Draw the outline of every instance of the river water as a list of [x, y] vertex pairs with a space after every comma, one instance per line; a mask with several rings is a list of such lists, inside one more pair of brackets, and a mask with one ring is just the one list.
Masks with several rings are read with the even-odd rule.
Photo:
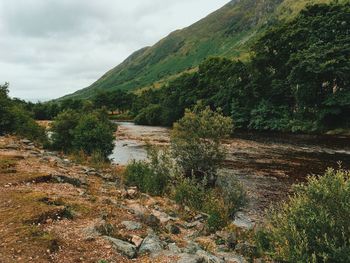
[[[228, 150], [228, 155], [224, 165], [220, 171], [220, 180], [225, 181], [236, 178], [243, 184], [249, 197], [249, 204], [245, 212], [254, 221], [259, 219], [271, 202], [282, 200], [290, 193], [292, 184], [305, 181], [308, 175], [321, 174], [329, 167], [337, 168], [340, 162], [343, 168], [350, 169], [350, 138], [343, 137], [274, 134], [248, 133], [235, 133], [233, 138], [225, 141], [224, 143]], [[162, 127], [138, 126], [128, 122], [118, 122], [118, 130], [116, 134], [116, 144], [112, 156], [114, 163], [125, 165], [133, 159], [142, 160], [146, 158], [146, 152], [145, 147], [147, 143], [154, 145], [169, 145], [169, 129]]]

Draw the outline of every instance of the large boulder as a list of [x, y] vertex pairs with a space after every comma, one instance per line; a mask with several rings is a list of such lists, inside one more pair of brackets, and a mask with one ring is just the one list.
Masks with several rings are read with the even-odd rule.
[[155, 233], [151, 232], [143, 241], [141, 245], [139, 250], [139, 254], [143, 255], [144, 254], [156, 255], [163, 251], [163, 244]]
[[136, 257], [137, 251], [137, 247], [127, 242], [117, 239], [110, 237], [104, 237], [104, 238], [112, 243], [114, 249], [118, 252], [127, 257], [131, 259]]

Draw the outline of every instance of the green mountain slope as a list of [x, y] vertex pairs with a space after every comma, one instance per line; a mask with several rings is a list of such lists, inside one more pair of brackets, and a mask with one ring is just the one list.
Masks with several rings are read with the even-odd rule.
[[249, 58], [248, 49], [253, 40], [273, 24], [280, 20], [288, 19], [294, 16], [308, 4], [330, 2], [332, 0], [233, 0], [220, 9], [194, 24], [181, 30], [175, 31], [151, 47], [146, 47], [136, 52], [129, 57], [122, 63], [109, 71], [98, 80], [90, 86], [75, 93], [62, 98], [85, 98], [93, 96], [99, 90], [111, 91], [116, 89], [131, 90], [152, 86], [156, 82], [167, 79], [171, 76], [198, 66], [205, 58], [212, 56], [224, 56], [230, 58], [238, 58], [245, 59]]

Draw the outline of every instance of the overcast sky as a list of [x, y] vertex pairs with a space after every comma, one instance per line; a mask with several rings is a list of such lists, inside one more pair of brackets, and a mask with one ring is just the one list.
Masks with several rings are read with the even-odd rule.
[[110, 69], [117, 65], [133, 52], [145, 46], [152, 45], [172, 31], [190, 25], [229, 2], [229, 0], [87, 0], [0, 0], [0, 83], [10, 82], [10, 95], [32, 101], [52, 99], [76, 91], [89, 85]]

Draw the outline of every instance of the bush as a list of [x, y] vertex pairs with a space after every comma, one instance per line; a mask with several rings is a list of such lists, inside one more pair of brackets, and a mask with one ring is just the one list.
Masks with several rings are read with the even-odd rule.
[[174, 197], [175, 201], [180, 204], [185, 205], [191, 208], [198, 210], [202, 210], [203, 208], [204, 200], [205, 202], [207, 192], [202, 184], [190, 178], [179, 178], [178, 182], [175, 188]]
[[10, 99], [8, 95], [8, 84], [0, 85], [0, 134], [5, 134], [7, 133], [14, 134], [25, 137], [32, 140], [37, 141], [41, 143], [45, 143], [47, 139], [46, 134], [44, 128], [40, 127], [34, 120], [31, 115], [27, 112], [25, 110], [20, 103], [16, 103], [15, 101]]
[[172, 166], [173, 165], [166, 151], [162, 152], [154, 148], [148, 148], [148, 161], [132, 161], [127, 167], [125, 173], [126, 184], [130, 186], [136, 186], [142, 191], [154, 195], [163, 195], [167, 188], [174, 170]]
[[72, 110], [66, 110], [56, 116], [52, 124], [52, 129], [51, 127], [52, 134], [51, 138], [53, 147], [58, 150], [67, 151], [73, 148], [74, 133], [73, 132], [77, 125], [79, 121], [80, 115], [76, 112]]
[[[349, 218], [350, 212], [350, 171], [328, 169], [323, 177], [310, 177], [307, 184], [297, 185], [295, 195], [286, 203], [279, 208], [273, 211], [266, 228], [265, 234], [262, 239], [264, 242], [259, 246], [264, 248], [268, 247], [275, 259], [291, 262], [349, 262], [350, 248], [350, 222]], [[265, 242], [270, 241], [269, 247]]]
[[179, 165], [184, 171], [185, 175], [188, 177], [195, 176], [200, 182], [204, 177], [210, 186], [214, 186], [216, 179], [216, 172], [221, 163], [224, 161], [226, 152], [224, 147], [221, 144], [221, 140], [228, 136], [232, 131], [233, 127], [232, 120], [228, 117], [224, 117], [220, 111], [213, 111], [208, 107], [204, 107], [199, 102], [195, 107], [193, 111], [187, 109], [183, 118], [174, 124], [174, 128], [171, 135], [171, 145], [173, 155]]
[[160, 125], [161, 123], [161, 117], [160, 119], [161, 114], [160, 113], [162, 110], [161, 106], [157, 104], [152, 104], [147, 107], [141, 110], [139, 114], [135, 117], [134, 122], [139, 125]]
[[81, 113], [71, 110], [66, 110], [58, 115], [54, 120], [52, 127], [52, 142], [53, 148], [67, 152], [77, 152], [82, 151], [89, 156], [96, 155], [102, 156], [105, 160], [111, 154], [114, 147], [113, 140], [114, 142], [114, 125], [109, 121], [107, 112], [102, 111], [98, 111], [87, 113]]
[[228, 223], [234, 217], [234, 213], [245, 204], [245, 194], [241, 185], [236, 181], [234, 185], [230, 183], [227, 188], [223, 189], [222, 188], [210, 189], [206, 188], [206, 182], [198, 182], [198, 180], [189, 178], [179, 178], [174, 189], [174, 198], [177, 203], [187, 206], [191, 208], [208, 214], [207, 227], [210, 232], [214, 232], [225, 227]]
[[110, 122], [106, 119], [105, 121], [95, 114], [87, 114], [89, 115], [82, 116], [73, 131], [73, 139], [72, 143], [73, 149], [78, 151], [83, 150], [86, 154], [91, 155], [96, 152], [99, 152], [103, 157], [107, 159], [112, 152], [114, 147], [114, 129]]

